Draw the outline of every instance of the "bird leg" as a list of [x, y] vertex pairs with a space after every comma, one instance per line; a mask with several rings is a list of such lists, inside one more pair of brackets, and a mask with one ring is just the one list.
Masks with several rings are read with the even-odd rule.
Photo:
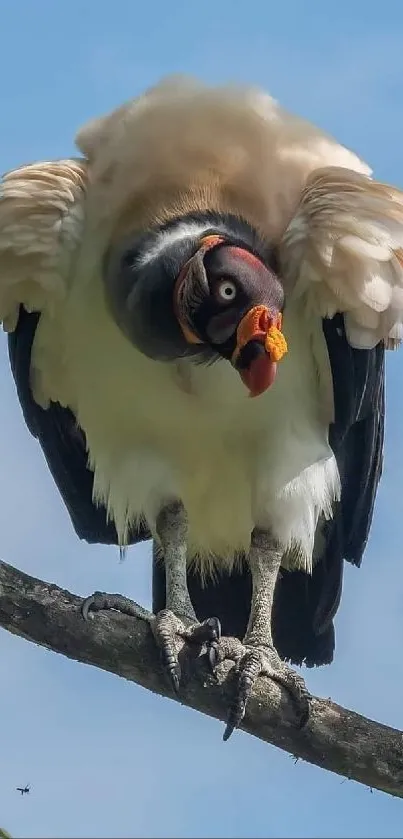
[[87, 620], [91, 612], [97, 612], [103, 610], [115, 610], [127, 615], [140, 618], [149, 622], [161, 654], [164, 667], [176, 692], [179, 688], [181, 676], [179, 653], [185, 642], [191, 644], [195, 653], [199, 653], [204, 643], [220, 640], [221, 628], [218, 618], [210, 618], [200, 623], [197, 620], [190, 597], [187, 584], [187, 517], [182, 503], [174, 501], [164, 507], [157, 516], [156, 529], [160, 545], [153, 543], [153, 552], [162, 552], [164, 558], [166, 578], [166, 607], [155, 615], [123, 595], [96, 592], [84, 601], [81, 608], [83, 617]]
[[[164, 558], [166, 578], [166, 608], [156, 615], [152, 627], [156, 641], [161, 651], [163, 662], [170, 678], [174, 690], [178, 692], [181, 675], [181, 669], [178, 656], [178, 640], [193, 644], [200, 650], [204, 643], [220, 640], [221, 628], [218, 618], [210, 618], [200, 623], [197, 620], [189, 594], [187, 582], [187, 516], [182, 504], [178, 502], [173, 502], [162, 510], [157, 518], [156, 528]], [[154, 544], [154, 552], [158, 549]]]
[[256, 528], [252, 534], [251, 545], [248, 558], [252, 576], [252, 602], [248, 626], [243, 642], [234, 637], [223, 637], [217, 641], [210, 642], [208, 651], [210, 663], [213, 671], [218, 664], [226, 659], [234, 660], [237, 676], [237, 684], [234, 700], [230, 708], [223, 740], [227, 740], [244, 717], [246, 705], [252, 692], [255, 681], [261, 675], [265, 675], [283, 686], [290, 694], [297, 708], [300, 728], [304, 726], [309, 716], [309, 695], [304, 680], [281, 660], [273, 644], [271, 626], [274, 592], [282, 558], [282, 552], [269, 533]]

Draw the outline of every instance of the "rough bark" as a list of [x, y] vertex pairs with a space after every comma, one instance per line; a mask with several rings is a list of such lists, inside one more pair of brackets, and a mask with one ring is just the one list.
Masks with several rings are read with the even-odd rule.
[[[179, 698], [173, 695], [165, 680], [148, 623], [140, 619], [129, 618], [116, 612], [98, 613], [92, 621], [85, 622], [80, 614], [81, 598], [50, 584], [27, 575], [5, 563], [0, 563], [0, 626], [17, 635], [73, 659], [119, 675], [161, 695], [167, 696], [203, 713], [224, 721], [231, 692], [231, 675], [228, 667], [223, 665], [216, 680], [209, 674], [203, 655], [192, 662], [192, 670], [181, 689]], [[262, 678], [255, 689], [242, 726], [245, 731], [313, 764], [394, 796], [403, 797], [403, 733], [343, 708], [328, 700], [313, 697], [311, 718], [305, 729], [300, 731], [296, 728], [293, 706], [286, 693], [266, 678]]]

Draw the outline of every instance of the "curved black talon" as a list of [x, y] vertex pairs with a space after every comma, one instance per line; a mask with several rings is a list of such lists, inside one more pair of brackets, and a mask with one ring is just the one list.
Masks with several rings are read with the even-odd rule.
[[243, 716], [238, 717], [237, 713], [229, 711], [230, 713], [223, 736], [223, 741], [225, 742], [229, 739], [233, 732], [240, 724], [242, 720]]
[[217, 649], [218, 645], [216, 641], [213, 641], [208, 647], [207, 654], [210, 667], [211, 671], [214, 673], [216, 667], [219, 662]]
[[218, 618], [212, 617], [199, 624], [194, 625], [186, 635], [186, 639], [190, 643], [194, 643], [202, 645], [204, 643], [210, 643], [218, 642], [221, 637], [221, 624]]
[[235, 699], [230, 708], [227, 723], [223, 737], [224, 742], [227, 741], [235, 729], [238, 728], [245, 714], [247, 702], [252, 692], [254, 684], [256, 680], [262, 671], [261, 661], [258, 650], [252, 650], [246, 653], [242, 661], [242, 667], [239, 673], [238, 682]]
[[160, 649], [160, 654], [162, 666], [165, 670], [175, 694], [179, 693], [180, 684], [182, 675], [181, 667], [175, 651], [168, 644], [168, 638], [167, 640], [167, 646]]
[[301, 676], [281, 661], [274, 648], [249, 648], [240, 663], [239, 670], [238, 685], [235, 700], [230, 709], [227, 725], [223, 737], [224, 741], [228, 740], [235, 728], [239, 726], [245, 714], [246, 707], [253, 690], [254, 685], [258, 677], [262, 675], [272, 679], [286, 690], [294, 704], [297, 715], [297, 726], [300, 730], [308, 722], [310, 711], [310, 695]]
[[88, 621], [90, 618], [90, 611], [95, 612], [103, 610], [106, 607], [100, 603], [101, 598], [105, 599], [102, 592], [94, 592], [93, 595], [87, 597], [83, 602], [81, 606], [81, 614], [85, 621]]

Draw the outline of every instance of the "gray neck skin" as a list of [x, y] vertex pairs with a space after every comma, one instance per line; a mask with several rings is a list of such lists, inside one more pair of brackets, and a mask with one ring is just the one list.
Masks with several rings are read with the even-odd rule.
[[214, 348], [201, 345], [190, 345], [185, 338], [173, 310], [173, 295], [175, 282], [183, 266], [197, 251], [200, 234], [171, 242], [153, 259], [144, 263], [141, 257], [151, 251], [156, 240], [164, 230], [168, 231], [185, 221], [199, 224], [201, 233], [220, 233], [233, 243], [250, 249], [264, 262], [273, 264], [273, 253], [262, 243], [254, 230], [245, 222], [235, 217], [212, 214], [203, 214], [195, 216], [177, 219], [169, 224], [142, 235], [129, 237], [108, 253], [104, 265], [104, 280], [107, 303], [115, 321], [131, 343], [147, 356], [158, 361], [173, 361], [187, 356], [200, 363], [210, 363], [219, 356]]

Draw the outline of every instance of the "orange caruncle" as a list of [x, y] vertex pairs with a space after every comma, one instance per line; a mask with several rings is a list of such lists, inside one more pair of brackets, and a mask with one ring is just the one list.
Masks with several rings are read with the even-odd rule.
[[270, 356], [272, 361], [277, 362], [281, 360], [283, 356], [287, 353], [288, 349], [286, 340], [279, 328], [273, 325], [268, 329], [265, 341], [265, 348]]
[[239, 325], [237, 333], [237, 345], [231, 361], [234, 363], [243, 347], [251, 340], [261, 340], [264, 345], [267, 352], [273, 362], [278, 362], [287, 352], [287, 342], [281, 330], [282, 322], [282, 317], [280, 313], [273, 319], [270, 317], [270, 313], [267, 307], [263, 305], [257, 305], [250, 310], [244, 317]]

